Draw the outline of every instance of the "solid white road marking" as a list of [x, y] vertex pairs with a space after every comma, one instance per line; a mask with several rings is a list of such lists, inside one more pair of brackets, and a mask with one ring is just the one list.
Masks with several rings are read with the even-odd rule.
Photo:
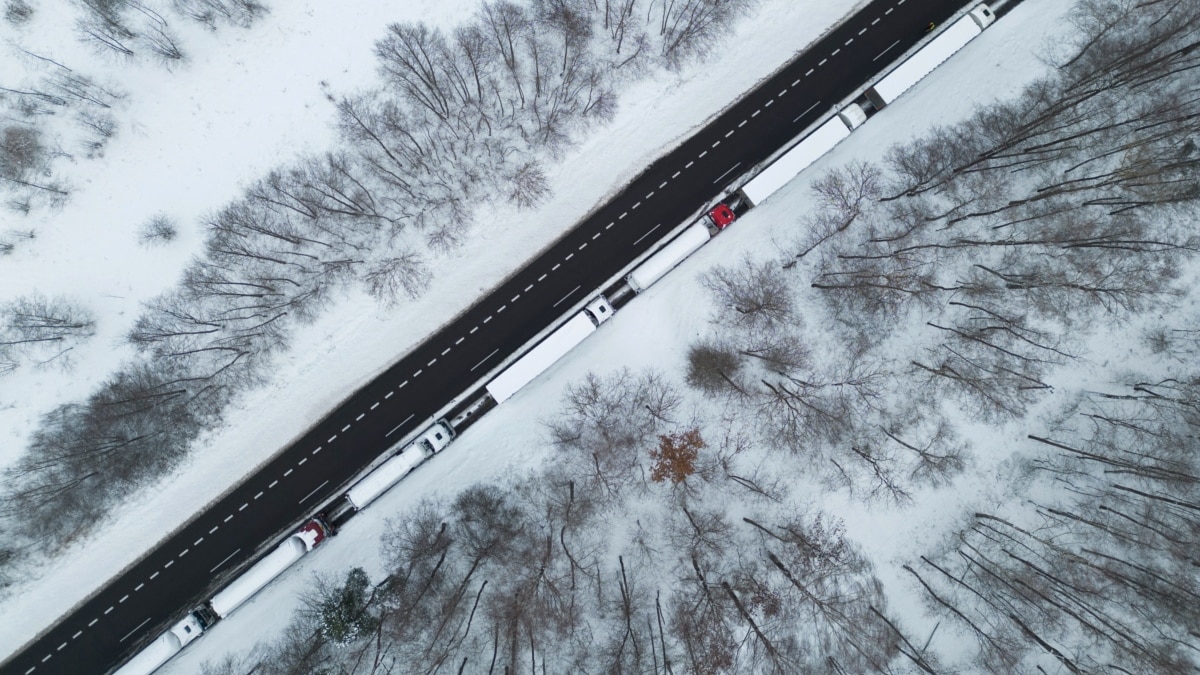
[[297, 503], [301, 504], [327, 484], [328, 484], [329, 480], [328, 479], [303, 498]]
[[498, 348], [495, 349], [476, 364], [470, 369], [471, 373], [486, 361], [498, 352]]
[[820, 100], [812, 105], [795, 118], [793, 120], [794, 124], [797, 121], [802, 118], [820, 104]]
[[577, 291], [579, 290], [581, 286], [576, 286], [573, 290], [569, 292], [558, 301], [551, 307], [556, 307]]
[[871, 60], [874, 61], [880, 58], [898, 44], [899, 40], [897, 40], [890, 45], [881, 52], [875, 57]]
[[660, 227], [661, 223], [659, 223], [645, 233], [634, 242], [632, 246], [635, 246], [657, 229]]
[[714, 184], [720, 181], [727, 175], [739, 166], [740, 166], [741, 162], [734, 165], [715, 180], [713, 182]]
[[151, 620], [148, 618], [145, 620], [119, 640], [119, 642], [123, 642], [131, 636]]
[[390, 431], [385, 434], [385, 438], [389, 436], [406, 423], [413, 418], [415, 414], [411, 414], [400, 423], [391, 429]]
[[214, 572], [222, 566], [227, 562], [235, 555], [240, 551], [240, 547], [232, 553], [210, 570], [210, 574]]

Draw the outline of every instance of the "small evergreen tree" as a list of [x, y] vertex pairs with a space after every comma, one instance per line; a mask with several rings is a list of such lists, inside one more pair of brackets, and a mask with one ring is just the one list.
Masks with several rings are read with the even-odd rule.
[[339, 588], [335, 587], [327, 589], [320, 601], [318, 612], [319, 616], [319, 624], [324, 635], [336, 644], [349, 644], [371, 633], [378, 626], [379, 620], [370, 612], [373, 595], [370, 591], [370, 581], [364, 569], [356, 567], [348, 572], [345, 584]]

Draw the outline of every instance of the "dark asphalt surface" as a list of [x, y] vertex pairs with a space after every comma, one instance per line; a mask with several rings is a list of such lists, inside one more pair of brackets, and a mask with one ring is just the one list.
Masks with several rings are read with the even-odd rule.
[[[673, 152], [653, 164], [625, 190], [497, 289], [346, 401], [286, 451], [48, 631], [2, 666], [3, 675], [104, 673], [112, 669], [230, 579], [233, 574], [309, 517], [321, 504], [343, 491], [349, 479], [531, 338], [721, 192], [737, 176], [762, 161], [922, 38], [930, 21], [940, 25], [963, 5], [962, 0], [879, 0], [848, 20], [796, 61], [733, 106]], [[220, 625], [204, 640], [220, 639]]]

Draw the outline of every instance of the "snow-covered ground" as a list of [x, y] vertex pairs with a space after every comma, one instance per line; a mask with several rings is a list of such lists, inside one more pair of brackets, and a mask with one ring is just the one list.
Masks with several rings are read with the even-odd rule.
[[[4, 214], [4, 228], [38, 229], [38, 238], [20, 245], [0, 266], [0, 301], [37, 291], [76, 298], [97, 312], [97, 335], [73, 352], [69, 367], [23, 368], [0, 380], [0, 468], [20, 454], [40, 415], [62, 403], [83, 398], [130, 353], [121, 344], [143, 301], [169, 288], [202, 242], [202, 216], [237, 196], [240, 187], [303, 150], [320, 150], [332, 143], [332, 110], [323, 97], [322, 82], [334, 93], [347, 93], [374, 81], [372, 46], [389, 22], [407, 20], [450, 26], [476, 10], [476, 0], [423, 0], [402, 5], [374, 1], [349, 12], [322, 2], [290, 2], [275, 8], [250, 29], [184, 30], [183, 45], [195, 56], [170, 72], [151, 64], [109, 64], [106, 77], [117, 78], [126, 97], [116, 112], [121, 127], [102, 157], [59, 168], [75, 190], [64, 208], [23, 217]], [[685, 72], [645, 81], [624, 93], [617, 118], [552, 167], [553, 199], [515, 228], [480, 228], [453, 259], [473, 261], [471, 265], [444, 265], [421, 300], [390, 313], [365, 296], [349, 297], [315, 323], [298, 332], [269, 385], [246, 396], [227, 421], [177, 473], [132, 499], [95, 537], [67, 551], [45, 575], [26, 584], [0, 604], [0, 611], [26, 617], [22, 622], [0, 622], [0, 654], [11, 653], [300, 434], [318, 418], [509, 274], [515, 265], [547, 245], [651, 161], [820, 36], [822, 32], [863, 3], [855, 0], [824, 0], [808, 3], [768, 0], [742, 22], [729, 44], [754, 39], [756, 51], [729, 50]], [[76, 64], [95, 60], [88, 48], [63, 38], [74, 12], [67, 0], [46, 1], [30, 24], [7, 39], [2, 71], [19, 66], [14, 46]], [[178, 219], [182, 236], [167, 247], [138, 247], [137, 226], [159, 211]]]
[[[242, 652], [272, 635], [261, 626], [281, 627], [281, 617], [290, 616], [314, 572], [341, 575], [351, 566], [361, 566], [375, 579], [384, 572], [376, 544], [387, 519], [410, 508], [426, 496], [450, 496], [471, 483], [522, 473], [546, 458], [545, 432], [539, 423], [556, 406], [564, 386], [591, 371], [604, 372], [621, 367], [682, 369], [688, 341], [707, 331], [706, 299], [696, 279], [704, 270], [748, 252], [773, 252], [778, 242], [787, 241], [799, 213], [808, 206], [807, 180], [803, 176], [745, 218], [630, 305], [542, 378], [484, 418], [443, 453], [435, 457], [355, 519], [317, 555], [309, 557], [165, 668], [164, 673], [194, 673], [204, 661], [232, 652]], [[971, 47], [936, 72], [883, 115], [878, 116], [806, 173], [806, 178], [851, 159], [878, 159], [886, 146], [938, 125], [962, 119], [978, 104], [1019, 90], [1024, 83], [1046, 70], [1039, 57], [1048, 38], [1064, 28], [1059, 22], [1071, 0], [1043, 0], [1026, 4], [982, 35]], [[899, 570], [899, 564], [922, 551], [957, 524], [945, 514], [960, 513], [998, 501], [1003, 495], [993, 492], [1009, 456], [997, 453], [975, 459], [975, 464], [952, 488], [920, 494], [912, 506], [901, 509], [869, 509], [836, 496], [827, 498], [823, 506], [846, 520], [849, 535], [866, 549], [885, 585], [894, 611], [920, 636], [932, 629], [922, 616], [920, 599]], [[993, 430], [985, 448], [999, 451], [1017, 433]], [[956, 651], [949, 632], [936, 646], [943, 654]], [[638, 112], [626, 108], [616, 126], [623, 130]], [[689, 95], [684, 83], [679, 95]]]
[[[42, 236], [4, 262], [0, 275], [0, 299], [36, 289], [82, 297], [100, 314], [99, 333], [75, 358], [76, 370], [18, 373], [0, 381], [0, 428], [6, 430], [0, 463], [11, 462], [41, 413], [58, 403], [82, 396], [125, 355], [117, 345], [142, 301], [169, 286], [199, 242], [198, 217], [236, 195], [238, 187], [301, 149], [320, 149], [332, 138], [318, 80], [337, 92], [364, 85], [372, 75], [371, 43], [388, 20], [421, 19], [445, 25], [474, 8], [473, 0], [427, 1], [398, 7], [377, 2], [348, 13], [313, 2], [286, 3], [249, 30], [196, 35], [214, 42], [194, 50], [205, 55], [167, 75], [148, 68], [124, 84], [130, 98], [120, 116], [128, 121], [103, 158], [71, 168], [78, 190], [63, 211], [47, 214]], [[441, 270], [427, 294], [400, 314], [382, 311], [368, 297], [351, 297], [298, 335], [271, 385], [245, 397], [223, 431], [208, 438], [186, 467], [132, 503], [94, 539], [69, 551], [52, 570], [0, 604], [0, 612], [26, 620], [0, 623], [0, 655], [13, 650], [295, 437], [327, 410], [509, 273], [513, 264], [550, 242], [644, 165], [813, 40], [857, 4], [854, 0], [766, 0], [728, 42], [756, 47], [728, 51], [683, 74], [644, 81], [624, 96], [618, 117], [553, 168], [553, 200], [514, 229], [483, 229], [454, 257], [474, 263]], [[769, 252], [788, 238], [809, 198], [804, 178], [795, 181], [630, 305], [549, 373], [492, 413], [355, 519], [337, 536], [178, 657], [164, 672], [191, 673], [205, 660], [248, 648], [282, 626], [312, 574], [363, 566], [374, 579], [383, 571], [376, 545], [385, 521], [428, 495], [452, 494], [467, 485], [533, 467], [545, 457], [544, 431], [537, 422], [557, 406], [563, 386], [588, 372], [627, 367], [681, 368], [688, 341], [708, 328], [698, 273], [747, 251]], [[966, 116], [974, 106], [1014, 92], [1046, 69], [1039, 58], [1072, 0], [1029, 0], [808, 171], [806, 177], [851, 159], [877, 160], [888, 145]], [[954, 489], [921, 495], [913, 507], [873, 511], [833, 497], [825, 506], [847, 520], [848, 533], [868, 551], [901, 619], [928, 632], [912, 590], [897, 565], [956, 524], [943, 516], [999, 498], [987, 491], [1006, 457], [993, 455], [978, 461]], [[183, 240], [152, 253], [137, 247], [135, 229], [145, 217], [159, 210], [175, 216], [186, 226]]]

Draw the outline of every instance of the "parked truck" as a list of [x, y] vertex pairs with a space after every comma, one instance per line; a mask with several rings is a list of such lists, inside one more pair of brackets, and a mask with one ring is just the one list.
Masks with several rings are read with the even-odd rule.
[[563, 356], [589, 336], [603, 323], [613, 315], [613, 308], [602, 293], [591, 300], [584, 309], [557, 328], [526, 353], [511, 364], [485, 386], [497, 403], [501, 403], [510, 398], [523, 387], [549, 368]]
[[944, 29], [935, 37], [882, 78], [866, 91], [866, 97], [877, 110], [881, 110], [895, 100], [977, 36], [995, 20], [995, 15], [985, 3], [973, 8], [965, 15]]

